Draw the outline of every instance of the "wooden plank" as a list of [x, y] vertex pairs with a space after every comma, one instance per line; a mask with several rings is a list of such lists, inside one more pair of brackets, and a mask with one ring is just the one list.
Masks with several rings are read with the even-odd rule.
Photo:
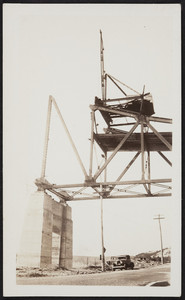
[[[103, 149], [105, 149], [108, 151], [114, 151], [114, 150], [123, 138], [126, 133], [117, 133], [113, 134], [94, 134], [95, 136], [94, 137], [99, 146]], [[153, 133], [145, 133], [144, 135], [146, 143], [145, 143], [144, 147], [144, 151], [169, 151], [169, 148]], [[132, 133], [132, 134], [127, 140], [124, 144], [119, 150], [120, 151], [139, 151], [141, 148], [141, 134], [139, 133]], [[172, 145], [172, 133], [170, 132], [161, 132], [160, 134], [167, 140], [170, 145]]]

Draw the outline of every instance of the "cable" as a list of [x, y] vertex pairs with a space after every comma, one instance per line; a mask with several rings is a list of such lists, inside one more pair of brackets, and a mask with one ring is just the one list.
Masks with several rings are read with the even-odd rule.
[[111, 75], [107, 73], [107, 75], [108, 75], [113, 79], [117, 81], [121, 84], [123, 85], [129, 89], [133, 91], [139, 95], [141, 95], [141, 94], [127, 85], [117, 79]]

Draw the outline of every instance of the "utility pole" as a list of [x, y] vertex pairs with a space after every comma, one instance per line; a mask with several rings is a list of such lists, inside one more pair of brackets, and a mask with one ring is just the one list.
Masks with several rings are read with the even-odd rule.
[[166, 219], [164, 217], [160, 216], [160, 215], [159, 213], [158, 217], [152, 219], [160, 221], [159, 222], [160, 235], [161, 247], [161, 263], [164, 264], [163, 255], [163, 248], [162, 237], [162, 233], [160, 220], [162, 219]]
[[[101, 258], [102, 264], [102, 270], [104, 273], [105, 269], [105, 258], [104, 251], [105, 253], [104, 242], [103, 227], [103, 200], [102, 191], [100, 195], [101, 205], [101, 234], [102, 250]], [[102, 190], [102, 184], [101, 186], [101, 192]]]

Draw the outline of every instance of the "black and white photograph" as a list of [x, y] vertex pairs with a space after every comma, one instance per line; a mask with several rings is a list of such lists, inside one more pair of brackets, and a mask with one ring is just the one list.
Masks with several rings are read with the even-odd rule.
[[9, 4], [3, 4], [3, 192], [3, 296], [10, 296], [161, 296], [181, 296], [181, 22], [181, 4]]

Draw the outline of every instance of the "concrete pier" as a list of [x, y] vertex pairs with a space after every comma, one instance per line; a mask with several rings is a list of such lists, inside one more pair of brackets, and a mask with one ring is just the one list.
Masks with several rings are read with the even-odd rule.
[[47, 267], [56, 266], [67, 268], [72, 268], [72, 228], [73, 228], [71, 216], [71, 207], [61, 202], [57, 202], [50, 196], [43, 191], [38, 191], [31, 195], [25, 219], [20, 245], [20, 249], [17, 255], [17, 266]]

